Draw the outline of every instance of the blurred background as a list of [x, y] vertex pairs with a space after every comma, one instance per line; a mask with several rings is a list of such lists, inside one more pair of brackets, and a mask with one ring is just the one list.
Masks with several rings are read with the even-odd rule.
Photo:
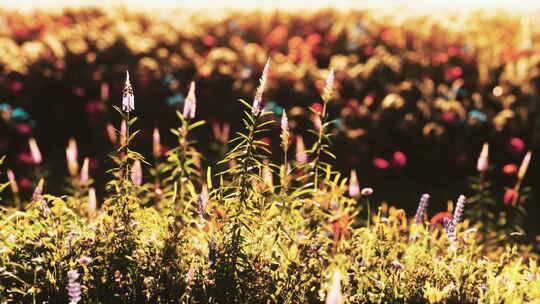
[[[4, 167], [13, 169], [24, 197], [29, 197], [40, 175], [47, 176], [46, 191], [61, 195], [66, 183], [67, 171], [65, 151], [69, 138], [76, 138], [80, 158], [89, 157], [91, 173], [100, 196], [108, 176], [105, 171], [113, 165], [108, 155], [114, 151], [107, 125], [119, 128], [120, 118], [111, 107], [119, 104], [126, 70], [131, 71], [138, 121], [135, 126], [142, 131], [136, 140], [136, 149], [152, 160], [152, 131], [156, 126], [161, 131], [164, 151], [176, 144], [170, 130], [177, 125], [175, 111], [182, 108], [191, 80], [197, 83], [197, 118], [207, 122], [195, 135], [205, 165], [213, 165], [227, 150], [225, 130], [230, 127], [231, 136], [241, 128], [239, 97], [251, 101], [266, 58], [272, 58], [268, 87], [263, 98], [265, 108], [276, 113], [276, 121], [284, 110], [288, 113], [293, 134], [302, 136], [308, 148], [315, 140], [307, 132], [313, 125], [313, 116], [308, 107], [317, 108], [321, 102], [320, 93], [330, 66], [336, 70], [335, 96], [330, 107], [336, 168], [348, 176], [351, 169], [357, 169], [361, 186], [373, 186], [375, 202], [385, 201], [413, 212], [422, 193], [432, 194], [430, 214], [445, 210], [448, 200], [455, 200], [460, 193], [471, 195], [471, 177], [477, 177], [476, 162], [483, 143], [490, 142], [490, 168], [486, 174], [500, 208], [513, 208], [504, 195], [514, 185], [519, 165], [526, 152], [533, 151], [533, 160], [522, 186], [534, 188], [523, 204], [528, 213], [526, 224], [529, 236], [540, 234], [540, 226], [536, 220], [540, 210], [536, 190], [540, 188], [540, 166], [536, 158], [540, 145], [540, 119], [538, 112], [540, 81], [540, 33], [538, 25], [540, 2], [534, 1], [384, 1], [293, 1], [212, 1], [211, 6], [203, 1], [86, 1], [0, 1], [0, 154], [8, 156]], [[273, 144], [275, 162], [283, 158], [279, 149], [279, 126], [264, 139]], [[43, 163], [36, 164], [30, 153], [28, 139], [35, 137], [43, 155]], [[2, 205], [12, 205], [10, 194], [5, 193]]]

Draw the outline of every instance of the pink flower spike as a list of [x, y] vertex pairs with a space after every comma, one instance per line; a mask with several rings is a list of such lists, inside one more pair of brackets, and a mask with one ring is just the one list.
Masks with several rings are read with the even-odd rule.
[[477, 162], [477, 169], [479, 172], [483, 172], [487, 170], [489, 166], [488, 160], [489, 156], [489, 144], [484, 142], [483, 147]]
[[305, 150], [305, 145], [303, 139], [301, 135], [298, 135], [296, 138], [296, 160], [298, 164], [303, 164], [307, 163], [307, 154]]
[[89, 159], [87, 156], [83, 161], [83, 165], [81, 169], [80, 176], [80, 183], [81, 185], [85, 185], [88, 183], [89, 177]]
[[521, 180], [523, 179], [526, 173], [532, 156], [532, 152], [530, 151], [529, 150], [523, 159], [518, 172], [518, 179]]
[[323, 91], [323, 100], [325, 103], [329, 101], [331, 99], [333, 91], [334, 81], [334, 70], [335, 69], [331, 68], [327, 77], [325, 87]]
[[68, 145], [66, 149], [66, 157], [68, 166], [68, 170], [70, 174], [70, 175], [75, 176], [77, 175], [78, 167], [79, 167], [78, 162], [78, 153], [77, 146], [76, 142], [74, 138], [70, 138], [68, 142]]
[[107, 135], [109, 139], [112, 144], [116, 144], [118, 139], [117, 136], [114, 126], [112, 124], [108, 123], [106, 126], [106, 129]]
[[262, 73], [259, 86], [257, 88], [254, 100], [252, 107], [252, 113], [254, 116], [258, 116], [260, 114], [261, 110], [262, 96], [265, 89], [269, 71], [270, 62], [270, 58], [268, 58]]
[[122, 110], [127, 113], [131, 112], [135, 109], [134, 104], [134, 96], [133, 89], [130, 82], [129, 73], [130, 72], [126, 71], [126, 78], [124, 87], [123, 91], [122, 104]]
[[360, 187], [356, 171], [355, 169], [351, 170], [351, 175], [349, 183], [349, 189], [348, 187], [349, 196], [353, 198], [358, 198], [360, 195]]
[[141, 164], [139, 160], [136, 160], [133, 165], [131, 171], [131, 179], [134, 185], [140, 186], [142, 184], [142, 180], [143, 176]]
[[122, 120], [120, 130], [120, 142], [121, 146], [125, 145], [127, 142], [127, 124], [125, 120]]
[[183, 114], [186, 119], [192, 119], [195, 117], [196, 105], [195, 87], [195, 83], [193, 80], [190, 85], [189, 91], [184, 104]]
[[160, 135], [159, 130], [156, 126], [153, 131], [153, 155], [155, 158], [159, 158], [162, 154], [162, 149], [160, 139]]
[[343, 299], [341, 291], [341, 275], [340, 271], [336, 269], [333, 274], [332, 279], [332, 284], [329, 292], [327, 295], [326, 299], [325, 304], [339, 304], [343, 303]]
[[8, 181], [10, 182], [10, 187], [13, 193], [16, 194], [19, 192], [18, 184], [15, 177], [14, 172], [10, 169], [8, 169], [7, 172]]
[[281, 129], [282, 133], [287, 133], [289, 130], [288, 122], [288, 118], [285, 111], [284, 110], [282, 115], [281, 122]]
[[33, 164], [40, 164], [42, 161], [42, 156], [36, 141], [33, 137], [29, 139], [29, 146], [33, 162], [35, 163]]
[[32, 196], [31, 201], [35, 201], [41, 198], [43, 190], [44, 183], [44, 179], [42, 178], [41, 178], [38, 183], [34, 191]]
[[96, 195], [95, 188], [91, 187], [88, 192], [88, 210], [93, 213], [97, 211], [97, 199]]

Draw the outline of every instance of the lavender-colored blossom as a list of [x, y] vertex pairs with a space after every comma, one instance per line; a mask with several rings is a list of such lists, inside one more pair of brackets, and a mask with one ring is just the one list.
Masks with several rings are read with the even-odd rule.
[[192, 119], [195, 117], [196, 105], [195, 86], [195, 82], [192, 81], [190, 85], [189, 91], [184, 104], [183, 114], [186, 119]]
[[83, 161], [83, 165], [81, 169], [80, 176], [80, 183], [81, 185], [85, 185], [88, 183], [89, 177], [89, 159], [87, 156]]
[[356, 170], [352, 169], [351, 171], [349, 184], [348, 191], [350, 197], [354, 198], [358, 198], [360, 195], [360, 187], [357, 175]]
[[424, 216], [426, 213], [430, 196], [428, 195], [430, 194], [423, 194], [421, 197], [420, 202], [418, 207], [414, 218], [414, 222], [419, 224], [423, 223], [424, 217]]
[[464, 206], [466, 201], [466, 197], [464, 195], [460, 195], [457, 202], [453, 217], [453, 222], [454, 228], [458, 224], [460, 223], [462, 215], [463, 215]]
[[134, 110], [135, 109], [134, 104], [134, 96], [133, 89], [130, 82], [129, 77], [129, 73], [130, 72], [126, 71], [126, 78], [124, 87], [123, 91], [122, 104], [122, 110], [126, 112], [127, 113]]
[[40, 164], [42, 161], [42, 156], [36, 141], [33, 137], [29, 139], [29, 146], [33, 162], [36, 164]]
[[80, 275], [79, 274], [77, 270], [71, 270], [69, 271], [68, 272], [68, 287], [67, 287], [69, 299], [70, 300], [69, 304], [77, 304], [81, 299], [81, 286], [79, 282], [78, 281]]
[[93, 261], [92, 258], [91, 258], [87, 256], [82, 256], [84, 257], [79, 258], [78, 263], [82, 264], [83, 265], [87, 265], [91, 263]]
[[448, 239], [453, 242], [454, 241], [457, 239], [455, 231], [455, 226], [454, 221], [451, 220], [447, 218], [444, 218], [443, 221], [443, 225], [445, 229], [447, 236]]

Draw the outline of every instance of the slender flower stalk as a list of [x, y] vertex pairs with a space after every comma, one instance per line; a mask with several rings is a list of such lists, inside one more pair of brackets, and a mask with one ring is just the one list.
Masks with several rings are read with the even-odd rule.
[[122, 146], [126, 145], [128, 136], [128, 131], [127, 124], [125, 120], [122, 120], [120, 130], [120, 145]]
[[259, 86], [257, 88], [254, 100], [252, 107], [252, 114], [256, 117], [260, 116], [261, 110], [262, 96], [265, 89], [269, 71], [270, 62], [270, 58], [268, 58], [262, 73]]
[[273, 187], [273, 177], [272, 172], [269, 165], [268, 166], [268, 161], [266, 160], [262, 169], [262, 177], [264, 181], [268, 186]]
[[532, 156], [532, 152], [530, 151], [529, 150], [523, 159], [518, 172], [517, 177], [518, 178], [515, 185], [513, 189], [509, 189], [505, 195], [505, 202], [512, 200], [511, 201], [513, 206], [515, 206], [516, 205], [519, 198], [519, 191], [521, 187], [522, 182], [528, 169]]
[[305, 145], [303, 139], [301, 135], [297, 135], [299, 136], [296, 136], [296, 160], [299, 165], [301, 165], [307, 163], [307, 155]]
[[116, 145], [118, 141], [118, 138], [114, 127], [112, 124], [108, 123], [106, 126], [106, 129], [107, 135], [110, 141], [113, 145]]
[[13, 194], [16, 206], [17, 205], [22, 211], [22, 206], [21, 201], [19, 195], [19, 189], [18, 185], [14, 172], [10, 169], [8, 169], [7, 172], [8, 182], [9, 180], [11, 190]]
[[143, 175], [142, 170], [141, 163], [139, 160], [135, 160], [131, 170], [131, 179], [134, 185], [140, 186], [142, 183]]
[[42, 160], [42, 156], [39, 148], [35, 139], [33, 137], [29, 139], [29, 146], [33, 162], [38, 165], [41, 164]]
[[443, 221], [443, 225], [445, 229], [447, 236], [447, 237], [451, 242], [455, 242], [457, 239], [457, 237], [455, 231], [455, 225], [454, 221], [453, 221], [448, 218], [444, 218]]
[[332, 284], [329, 292], [326, 297], [325, 304], [339, 304], [343, 303], [343, 297], [341, 291], [341, 274], [339, 270], [335, 270], [332, 277]]
[[78, 161], [78, 153], [77, 146], [76, 142], [74, 138], [70, 138], [66, 150], [66, 158], [68, 166], [68, 170], [71, 176], [73, 177], [77, 175], [78, 173], [79, 166]]
[[465, 204], [466, 202], [466, 198], [464, 195], [460, 195], [457, 202], [453, 217], [453, 225], [456, 226], [460, 223], [463, 213]]
[[35, 189], [34, 190], [31, 200], [33, 202], [39, 200], [41, 197], [43, 192], [44, 180], [45, 179], [41, 178], [38, 183]]
[[81, 169], [79, 183], [83, 186], [87, 184], [89, 180], [89, 159], [87, 156], [83, 161], [83, 165]]
[[129, 72], [127, 70], [126, 72], [126, 78], [123, 90], [122, 97], [122, 110], [127, 113], [131, 112], [135, 109], [134, 102], [134, 94], [132, 86], [130, 82]]
[[421, 197], [420, 202], [418, 207], [414, 218], [414, 222], [420, 224], [424, 222], [425, 217], [429, 201], [430, 195], [428, 194], [423, 194]]
[[326, 80], [325, 88], [324, 88], [322, 97], [324, 102], [325, 103], [326, 103], [332, 98], [334, 82], [334, 70], [335, 69], [331, 68]]
[[190, 86], [188, 94], [185, 100], [183, 111], [183, 114], [186, 119], [189, 120], [193, 119], [195, 117], [196, 107], [195, 83], [193, 80], [190, 84]]
[[77, 304], [81, 299], [81, 286], [78, 280], [80, 276], [80, 275], [77, 270], [72, 270], [68, 271], [68, 285], [67, 287], [69, 299], [70, 300], [69, 304]]
[[356, 170], [352, 169], [351, 171], [349, 185], [348, 190], [349, 196], [353, 198], [357, 198], [361, 196], [360, 185], [358, 179]]
[[153, 131], [153, 155], [155, 159], [158, 159], [162, 154], [162, 148], [160, 140], [160, 133], [158, 128], [156, 126]]
[[91, 187], [88, 192], [88, 210], [92, 213], [96, 212], [97, 210], [97, 199], [96, 195], [95, 188]]
[[489, 160], [488, 162], [489, 154], [489, 144], [484, 142], [483, 147], [477, 162], [477, 170], [480, 172], [484, 172], [488, 169], [489, 165]]
[[322, 112], [317, 114], [318, 116], [315, 121], [316, 123], [316, 128], [318, 132], [318, 137], [313, 150], [315, 155], [314, 162], [314, 190], [319, 190], [319, 170], [321, 153], [323, 150], [323, 143], [325, 136], [325, 126], [327, 118], [327, 107], [328, 103], [332, 97], [334, 82], [334, 69], [332, 68], [329, 73], [326, 80], [326, 84], [322, 94], [323, 104]]
[[290, 144], [290, 136], [287, 113], [283, 111], [281, 122], [281, 146], [284, 153], [284, 160], [283, 164], [281, 168], [282, 171], [280, 175], [281, 177], [281, 181], [282, 191], [285, 191], [287, 187], [287, 179], [288, 171], [287, 173], [288, 161], [288, 152]]

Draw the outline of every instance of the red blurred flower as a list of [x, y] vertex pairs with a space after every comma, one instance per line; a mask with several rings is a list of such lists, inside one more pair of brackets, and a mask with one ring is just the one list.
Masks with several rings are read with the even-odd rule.
[[455, 116], [454, 112], [448, 111], [444, 111], [441, 116], [442, 120], [448, 123], [451, 123], [455, 121], [456, 119], [456, 114]]
[[514, 164], [506, 164], [502, 169], [503, 172], [508, 175], [515, 175], [517, 173], [518, 169], [518, 167]]
[[22, 152], [17, 156], [17, 160], [22, 163], [27, 164], [33, 164], [34, 162], [34, 161], [30, 152]]
[[509, 140], [510, 151], [515, 154], [519, 154], [523, 152], [525, 148], [525, 144], [523, 140], [519, 138], [515, 137]]
[[433, 227], [439, 225], [441, 225], [442, 226], [444, 219], [447, 218], [451, 220], [453, 219], [453, 215], [451, 213], [447, 212], [439, 212], [431, 218], [430, 223], [431, 226]]
[[32, 183], [31, 180], [25, 177], [24, 177], [19, 180], [18, 185], [22, 188], [28, 188], [32, 187]]
[[382, 158], [377, 158], [377, 157], [373, 159], [373, 165], [378, 168], [381, 169], [388, 169], [390, 165], [390, 163], [386, 160]]
[[515, 206], [517, 201], [518, 195], [517, 191], [513, 188], [510, 188], [506, 190], [503, 197], [503, 201], [505, 205], [512, 204], [512, 206]]
[[320, 103], [313, 103], [312, 105], [311, 103], [311, 108], [313, 108], [313, 110], [317, 113], [322, 113], [323, 105]]
[[208, 46], [213, 46], [217, 44], [217, 39], [210, 35], [205, 35], [202, 39], [203, 43]]
[[266, 144], [266, 145], [270, 145], [271, 143], [271, 142], [270, 138], [266, 137], [265, 137], [260, 140], [260, 141]]
[[400, 151], [396, 151], [393, 155], [393, 160], [392, 160], [394, 167], [399, 168], [401, 168], [405, 166], [407, 162], [407, 157], [404, 153]]
[[445, 78], [449, 80], [453, 80], [461, 76], [463, 72], [463, 69], [460, 67], [450, 67], [445, 70]]
[[444, 53], [437, 53], [433, 55], [433, 60], [436, 65], [439, 64], [444, 63], [448, 61], [448, 55]]
[[24, 84], [22, 82], [16, 81], [11, 84], [11, 89], [14, 91], [19, 91], [23, 89], [24, 88]]
[[32, 129], [30, 125], [28, 124], [18, 124], [16, 127], [17, 131], [23, 134], [28, 134], [30, 133]]

